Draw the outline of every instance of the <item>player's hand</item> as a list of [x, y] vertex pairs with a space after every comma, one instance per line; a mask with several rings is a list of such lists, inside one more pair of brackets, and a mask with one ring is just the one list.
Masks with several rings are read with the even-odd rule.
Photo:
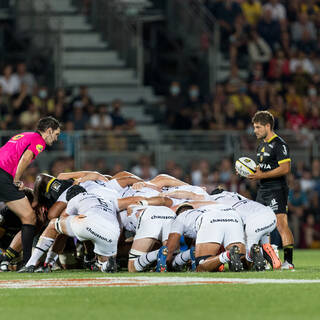
[[263, 173], [258, 165], [256, 168], [256, 172], [247, 176], [248, 179], [254, 180], [258, 180], [263, 179]]
[[143, 181], [139, 182], [137, 182], [132, 185], [132, 189], [137, 190], [138, 190], [142, 189], [145, 185]]
[[24, 188], [24, 183], [21, 181], [14, 181], [15, 186], [19, 188], [19, 190], [23, 190]]

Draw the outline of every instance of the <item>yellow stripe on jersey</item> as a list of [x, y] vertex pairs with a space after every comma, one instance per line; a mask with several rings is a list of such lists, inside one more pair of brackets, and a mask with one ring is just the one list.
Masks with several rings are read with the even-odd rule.
[[290, 162], [291, 160], [292, 159], [288, 158], [286, 159], [285, 159], [278, 161], [278, 165], [279, 164], [287, 162]]
[[278, 137], [276, 133], [275, 135], [270, 138], [267, 142], [268, 143], [270, 143], [274, 138]]
[[54, 178], [51, 179], [48, 183], [46, 187], [46, 192], [49, 192], [50, 187], [54, 180], [56, 180], [55, 176]]

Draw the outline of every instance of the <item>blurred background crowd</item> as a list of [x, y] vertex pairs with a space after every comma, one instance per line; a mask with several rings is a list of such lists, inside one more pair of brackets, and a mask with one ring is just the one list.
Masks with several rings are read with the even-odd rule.
[[[146, 101], [140, 101], [154, 116], [150, 125], [163, 129], [197, 131], [241, 130], [251, 133], [251, 117], [257, 110], [270, 110], [276, 118], [276, 130], [291, 129], [294, 136], [303, 132], [312, 139], [309, 133], [320, 129], [320, 1], [312, 0], [202, 0], [201, 2], [219, 24], [221, 59], [227, 63], [229, 70], [228, 76], [218, 82], [214, 88], [204, 90], [200, 74], [195, 78], [172, 77], [164, 82], [158, 102], [150, 104]], [[118, 132], [129, 132], [142, 141], [135, 119], [122, 112], [123, 103], [121, 96], [110, 103], [95, 103], [95, 97], [90, 94], [90, 86], [82, 85], [75, 88], [65, 87], [55, 88], [43, 73], [48, 72], [48, 68], [42, 68], [30, 59], [12, 58], [8, 54], [6, 59], [1, 59], [2, 69], [0, 80], [0, 130], [32, 130], [38, 119], [45, 115], [52, 115], [64, 124], [63, 132], [58, 149], [68, 149], [68, 135], [76, 131], [111, 132], [105, 149], [117, 150], [122, 143], [125, 147], [120, 150], [130, 150], [130, 141], [111, 137]], [[70, 157], [58, 158], [52, 161], [48, 172], [55, 176], [61, 172], [79, 169], [86, 170], [96, 170], [110, 175], [122, 170], [128, 170], [145, 179], [150, 179], [159, 173], [164, 172], [192, 184], [206, 186], [209, 192], [220, 184], [229, 190], [239, 192], [255, 200], [256, 183], [235, 176], [233, 159], [227, 157], [216, 163], [210, 163], [206, 158], [181, 164], [173, 160], [167, 161], [164, 170], [160, 170], [155, 166], [154, 156], [142, 153], [128, 166], [119, 161], [111, 165], [106, 158], [86, 160], [80, 168], [76, 168], [72, 152]], [[298, 248], [320, 248], [320, 160], [315, 158], [308, 163], [293, 160], [292, 173], [288, 178], [290, 188], [289, 199], [289, 218]], [[31, 188], [35, 177], [40, 170], [36, 162], [26, 171], [24, 179]], [[84, 0], [82, 7], [82, 13], [89, 16], [93, 0]], [[2, 32], [8, 37], [7, 24], [1, 24]]]

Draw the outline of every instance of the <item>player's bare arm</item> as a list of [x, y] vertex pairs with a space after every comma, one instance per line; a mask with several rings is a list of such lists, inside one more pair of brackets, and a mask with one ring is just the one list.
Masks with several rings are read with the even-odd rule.
[[184, 182], [171, 176], [164, 174], [162, 174], [155, 177], [155, 178], [149, 181], [149, 183], [151, 183], [161, 188], [166, 186], [167, 187], [172, 187], [186, 185], [188, 184]]
[[263, 172], [261, 170], [259, 166], [256, 168], [256, 172], [253, 174], [248, 175], [247, 179], [257, 180], [271, 178], [275, 178], [287, 175], [291, 170], [291, 162], [289, 161], [282, 163], [279, 164], [279, 167], [275, 168], [275, 169]]
[[168, 250], [167, 261], [171, 261], [173, 257], [173, 253], [176, 251], [179, 246], [180, 239], [181, 235], [178, 233], [170, 233], [168, 239], [167, 244]]
[[14, 179], [14, 183], [19, 183], [19, 186], [21, 190], [23, 187], [23, 185], [20, 179], [25, 170], [29, 165], [33, 159], [34, 157], [34, 155], [32, 151], [30, 150], [26, 150], [20, 160], [18, 164], [16, 173]]
[[161, 195], [177, 199], [196, 200], [203, 200], [205, 199], [204, 195], [200, 195], [193, 192], [188, 191], [176, 190], [178, 191], [166, 192], [162, 192]]

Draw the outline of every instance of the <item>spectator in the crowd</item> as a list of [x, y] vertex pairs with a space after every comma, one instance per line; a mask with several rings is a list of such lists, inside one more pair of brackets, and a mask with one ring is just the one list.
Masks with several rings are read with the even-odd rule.
[[49, 90], [47, 86], [45, 85], [41, 85], [35, 89], [35, 91], [32, 97], [33, 102], [40, 112], [41, 116], [54, 113], [55, 105], [54, 99], [49, 95]]
[[0, 85], [0, 128], [1, 130], [5, 130], [8, 129], [8, 125], [10, 122], [12, 118], [9, 112], [8, 104], [8, 100], [7, 97], [2, 94], [2, 88]]
[[303, 224], [302, 229], [302, 234], [303, 238], [301, 242], [302, 242], [302, 246], [303, 248], [314, 249], [320, 249], [320, 224], [315, 222], [315, 218], [312, 214], [308, 214], [306, 217], [306, 222]]
[[286, 9], [284, 5], [277, 0], [269, 0], [263, 7], [263, 11], [269, 11], [271, 12], [271, 16], [273, 20], [277, 21], [283, 25], [284, 28], [286, 24]]
[[251, 98], [247, 93], [247, 89], [246, 84], [242, 84], [244, 85], [236, 92], [230, 96], [230, 101], [235, 107], [236, 112], [239, 114], [244, 115], [248, 114], [248, 112], [253, 102]]
[[77, 95], [72, 99], [71, 103], [71, 107], [76, 108], [86, 108], [89, 104], [93, 104], [93, 101], [89, 93], [88, 87], [84, 85], [83, 85], [79, 87], [79, 91]]
[[241, 7], [245, 18], [250, 25], [255, 26], [260, 18], [262, 14], [262, 8], [261, 4], [259, 0], [245, 0], [241, 3]]
[[151, 164], [151, 160], [150, 156], [144, 155], [142, 155], [139, 159], [139, 160], [138, 164], [133, 167], [132, 166], [131, 172], [145, 180], [149, 180], [155, 177], [158, 173], [157, 169]]
[[116, 129], [126, 129], [126, 121], [121, 112], [122, 104], [124, 103], [119, 99], [115, 99], [117, 100], [112, 101], [111, 107], [112, 105], [112, 111], [110, 115], [112, 119], [113, 128]]
[[31, 97], [27, 92], [27, 87], [25, 84], [21, 84], [19, 93], [13, 94], [11, 97], [11, 101], [10, 105], [11, 109], [10, 111], [15, 117], [19, 117], [20, 114], [28, 109], [31, 102]]
[[19, 117], [19, 123], [21, 127], [21, 129], [26, 131], [29, 130], [33, 130], [34, 128], [34, 124], [38, 122], [40, 118], [40, 113], [34, 103], [30, 100], [29, 105], [26, 110], [21, 113]]
[[89, 128], [93, 129], [94, 130], [98, 130], [102, 131], [109, 130], [112, 128], [113, 124], [112, 118], [109, 114], [108, 111], [108, 107], [106, 104], [102, 104], [97, 107], [93, 106], [92, 104], [91, 108], [95, 109], [94, 110], [90, 116], [89, 121]]
[[36, 86], [37, 86], [37, 83], [33, 74], [27, 71], [27, 67], [25, 62], [19, 62], [17, 65], [16, 69], [16, 74], [20, 81], [20, 83], [22, 83], [26, 85], [27, 87], [27, 93], [30, 95], [32, 95]]
[[57, 119], [62, 122], [66, 122], [68, 117], [69, 116], [67, 116], [69, 112], [72, 112], [72, 108], [69, 104], [67, 99], [66, 90], [61, 87], [56, 89], [54, 97], [54, 107], [53, 116]]
[[268, 79], [272, 81], [279, 80], [285, 81], [289, 79], [290, 73], [289, 61], [285, 56], [283, 50], [279, 49], [278, 51], [277, 49], [275, 56], [270, 60], [269, 64], [268, 75]]
[[13, 73], [13, 68], [11, 64], [8, 64], [3, 67], [3, 72], [1, 77], [0, 75], [0, 85], [2, 89], [3, 94], [10, 95], [10, 96], [19, 92], [21, 83], [17, 75]]
[[88, 120], [87, 116], [85, 112], [85, 110], [81, 109], [83, 108], [75, 107], [73, 111], [73, 113], [71, 113], [69, 117], [69, 121], [72, 121], [74, 124], [74, 130], [83, 130], [87, 129], [88, 124]]
[[292, 187], [289, 192], [289, 199], [288, 203], [289, 215], [295, 240], [298, 244], [300, 241], [300, 222], [303, 217], [303, 216], [308, 204], [308, 200], [307, 195], [303, 190], [302, 192], [300, 182], [299, 180], [295, 180]]
[[270, 61], [272, 54], [272, 52], [269, 46], [263, 38], [259, 36], [256, 30], [252, 30], [250, 35], [250, 39], [248, 43], [248, 50], [250, 58], [250, 59], [253, 64], [257, 62], [260, 63], [266, 63]]
[[216, 18], [218, 19], [221, 31], [221, 47], [228, 50], [228, 44], [227, 40], [234, 31], [234, 25], [237, 17], [243, 13], [239, 4], [232, 0], [225, 0], [218, 3], [213, 13]]
[[281, 28], [280, 24], [277, 20], [273, 20], [272, 15], [272, 11], [269, 9], [265, 9], [262, 17], [258, 23], [257, 28], [257, 30], [259, 34], [268, 44], [272, 49], [272, 50], [276, 50], [280, 47], [281, 39]]
[[247, 32], [245, 20], [244, 20], [242, 15], [238, 15], [235, 20], [234, 25], [234, 31], [230, 37], [230, 62], [232, 66], [234, 65], [238, 65], [238, 61], [247, 53], [247, 48], [248, 32]]
[[312, 52], [315, 48], [317, 38], [316, 29], [312, 20], [311, 22], [308, 16], [308, 13], [304, 12], [302, 12], [299, 16], [299, 21], [297, 21], [292, 25], [292, 29], [291, 31], [292, 35], [292, 39], [294, 43], [297, 47], [298, 49], [308, 53]]
[[231, 176], [233, 171], [233, 168], [231, 160], [229, 158], [225, 158], [221, 160], [219, 170], [220, 176], [220, 180], [222, 183], [226, 183], [226, 182], [230, 181]]
[[188, 92], [188, 99], [186, 103], [186, 106], [191, 109], [196, 110], [194, 109], [199, 109], [201, 108], [202, 100], [200, 95], [200, 91], [199, 86], [195, 84], [191, 84], [189, 87]]

